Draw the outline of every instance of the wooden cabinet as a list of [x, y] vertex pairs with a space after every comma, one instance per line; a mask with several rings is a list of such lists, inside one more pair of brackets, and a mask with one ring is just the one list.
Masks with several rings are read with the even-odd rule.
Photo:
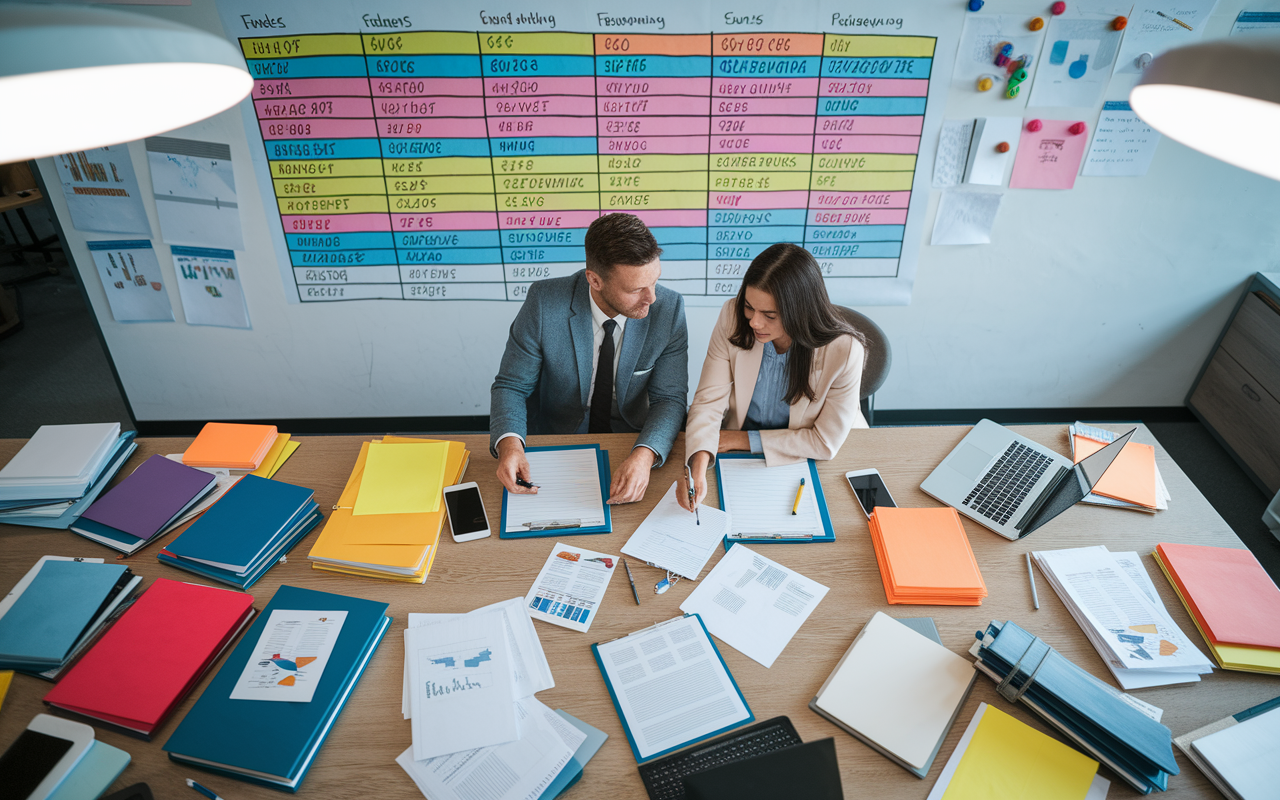
[[1280, 289], [1271, 275], [1258, 274], [1250, 286], [1188, 396], [1187, 405], [1229, 451], [1268, 496], [1280, 491]]

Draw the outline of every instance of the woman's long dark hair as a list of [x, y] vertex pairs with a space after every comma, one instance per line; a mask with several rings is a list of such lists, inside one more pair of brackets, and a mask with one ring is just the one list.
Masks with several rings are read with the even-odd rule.
[[749, 287], [768, 293], [774, 300], [784, 330], [792, 341], [788, 358], [788, 386], [785, 402], [793, 405], [802, 395], [813, 401], [816, 396], [810, 382], [814, 349], [830, 344], [839, 336], [850, 335], [866, 346], [866, 337], [847, 323], [830, 300], [817, 262], [807, 250], [791, 243], [780, 243], [770, 246], [755, 258], [746, 272], [736, 300], [737, 325], [729, 341], [738, 348], [749, 349], [755, 345], [754, 333], [745, 314], [745, 289]]

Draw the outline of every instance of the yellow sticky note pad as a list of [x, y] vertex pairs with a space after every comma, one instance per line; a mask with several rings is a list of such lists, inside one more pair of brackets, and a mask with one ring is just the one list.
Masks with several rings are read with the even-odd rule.
[[448, 449], [448, 443], [385, 443], [375, 442], [370, 444], [360, 488], [353, 509], [353, 516], [434, 512], [439, 509]]
[[942, 800], [989, 800], [994, 797], [1003, 800], [1084, 800], [1097, 770], [1099, 763], [988, 704]]
[[276, 462], [271, 468], [267, 476], [269, 478], [273, 478], [276, 473], [298, 448], [301, 443], [297, 441], [288, 441], [283, 451]]
[[276, 439], [258, 467], [258, 468], [249, 473], [258, 477], [269, 478], [272, 471], [277, 462], [281, 460], [281, 454], [285, 449], [290, 440], [290, 434], [277, 434]]

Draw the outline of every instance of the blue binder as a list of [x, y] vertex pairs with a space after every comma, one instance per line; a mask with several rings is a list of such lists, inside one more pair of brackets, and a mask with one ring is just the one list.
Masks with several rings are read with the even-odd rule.
[[[789, 543], [835, 542], [834, 529], [814, 459], [807, 459], [810, 478], [807, 485], [811, 486], [816, 498], [825, 534], [808, 538], [773, 538], [725, 537], [723, 544], [726, 553], [734, 543], [782, 544]], [[725, 503], [723, 485], [724, 483], [720, 467], [724, 459], [765, 459], [763, 454], [734, 452], [719, 454], [716, 461], [716, 469], [718, 500], [721, 510], [725, 509]]]
[[266, 551], [264, 555], [257, 560], [244, 575], [212, 566], [175, 557], [167, 551], [163, 550], [157, 554], [157, 559], [164, 563], [240, 589], [250, 588], [258, 580], [316, 526], [322, 519], [316, 502], [312, 501], [295, 515], [293, 528], [290, 533]]
[[21, 595], [0, 619], [0, 669], [41, 670], [60, 667], [71, 651], [116, 592], [129, 571], [126, 565], [67, 561], [47, 561]]
[[[345, 705], [392, 620], [385, 613], [389, 604], [282, 585], [223, 665], [189, 713], [163, 747], [173, 761], [277, 789], [296, 792], [337, 717]], [[347, 616], [311, 702], [303, 703], [229, 699], [233, 688], [247, 662], [252, 658], [259, 638], [274, 609], [328, 611], [347, 610]]]
[[300, 519], [299, 512], [313, 501], [314, 491], [310, 489], [246, 474], [224, 496], [166, 547], [173, 556], [210, 562], [241, 575], [250, 572], [280, 538], [287, 536]]
[[6, 515], [0, 518], [0, 522], [7, 524], [58, 529], [67, 529], [78, 520], [80, 516], [101, 494], [137, 448], [135, 441], [136, 431], [129, 431], [121, 434], [104, 468], [91, 485], [86, 493], [57, 517], [15, 514]]
[[[507, 526], [508, 500], [509, 493], [504, 487], [502, 502], [499, 532], [499, 538], [527, 538], [608, 533], [612, 532], [611, 507], [606, 501], [603, 505], [605, 521], [603, 525], [587, 527], [552, 527], [510, 532], [506, 530]], [[601, 450], [598, 444], [576, 445], [527, 447], [525, 452], [533, 452], [563, 450], [592, 449], [596, 451], [602, 500], [608, 500], [611, 478], [611, 470], [607, 451]]]

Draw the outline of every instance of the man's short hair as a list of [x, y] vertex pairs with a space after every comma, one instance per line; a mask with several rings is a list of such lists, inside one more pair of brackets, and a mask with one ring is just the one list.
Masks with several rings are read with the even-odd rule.
[[585, 235], [585, 263], [587, 269], [606, 279], [610, 276], [615, 266], [642, 266], [650, 263], [661, 255], [662, 250], [645, 224], [637, 216], [626, 213], [611, 213], [594, 220]]

